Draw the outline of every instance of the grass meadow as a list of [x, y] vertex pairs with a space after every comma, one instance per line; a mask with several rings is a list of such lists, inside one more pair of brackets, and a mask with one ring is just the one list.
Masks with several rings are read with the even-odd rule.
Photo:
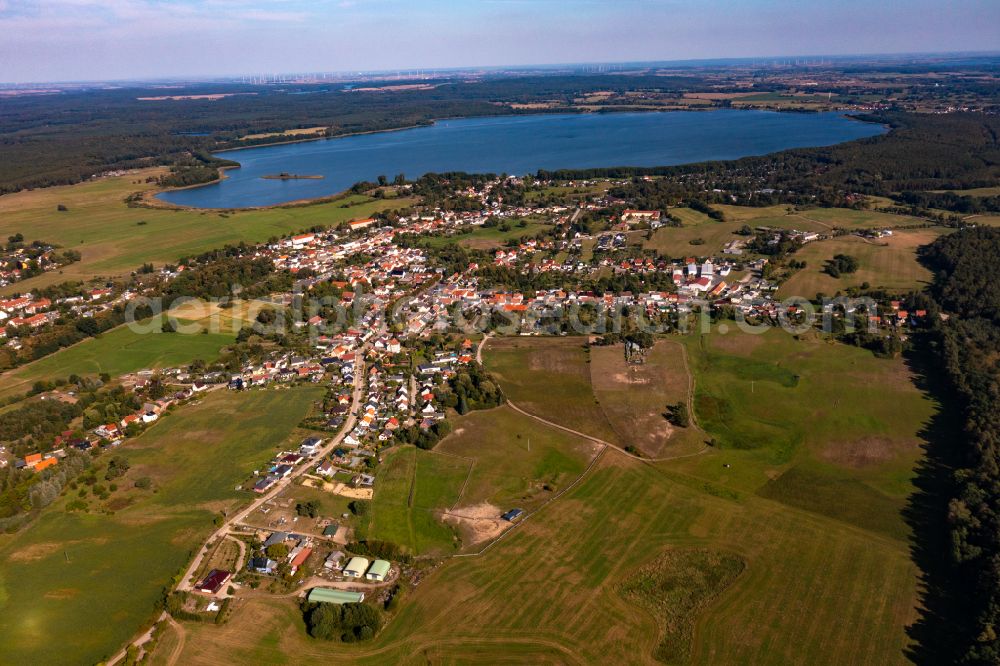
[[492, 410], [473, 412], [459, 420], [455, 431], [439, 443], [435, 450], [472, 463], [467, 483], [453, 503], [459, 513], [465, 508], [487, 504], [497, 508], [497, 515], [515, 506], [529, 510], [538, 506], [560, 489], [579, 476], [596, 453], [596, 447], [588, 441], [537, 422], [504, 406]]
[[[856, 236], [844, 236], [807, 244], [794, 255], [795, 259], [806, 262], [806, 268], [799, 270], [782, 284], [778, 292], [778, 297], [801, 296], [812, 298], [819, 292], [831, 296], [850, 287], [857, 287], [867, 282], [872, 288], [882, 288], [892, 291], [906, 291], [923, 289], [930, 282], [932, 273], [917, 261], [917, 247], [931, 242], [943, 232], [937, 229], [897, 230], [893, 236], [870, 242]], [[833, 278], [824, 272], [825, 262], [838, 254], [843, 254], [855, 257], [858, 262], [858, 271]]]
[[661, 341], [650, 351], [643, 365], [629, 365], [625, 362], [623, 345], [591, 347], [589, 351], [592, 389], [602, 410], [621, 442], [634, 447], [644, 455], [651, 457], [683, 455], [697, 450], [703, 446], [705, 437], [693, 424], [683, 428], [672, 426], [665, 417], [668, 405], [689, 404], [689, 375], [684, 357], [685, 349], [675, 341]]
[[836, 228], [852, 229], [859, 228], [901, 228], [920, 225], [924, 222], [916, 218], [870, 211], [835, 208], [815, 208], [797, 211], [786, 206], [752, 207], [725, 205], [713, 205], [727, 217], [725, 222], [716, 221], [701, 213], [688, 208], [672, 208], [669, 212], [682, 220], [683, 226], [678, 228], [667, 227], [656, 230], [651, 238], [642, 242], [643, 248], [656, 250], [665, 256], [676, 258], [692, 256], [701, 257], [719, 254], [728, 242], [742, 238], [735, 233], [743, 226], [798, 230], [802, 231], [829, 232]]
[[619, 445], [618, 437], [596, 399], [591, 388], [590, 361], [584, 338], [574, 337], [555, 338], [507, 338], [491, 340], [485, 351], [486, 366], [499, 379], [508, 398], [530, 413]]
[[94, 375], [106, 372], [114, 376], [142, 369], [150, 369], [187, 364], [196, 359], [209, 361], [217, 357], [223, 347], [233, 342], [234, 337], [226, 334], [183, 335], [154, 333], [146, 335], [136, 334], [126, 328], [119, 328], [104, 334], [99, 338], [93, 338], [5, 374], [0, 397], [27, 391], [35, 381], [42, 379], [65, 378], [71, 374]]
[[[224, 347], [234, 342], [235, 334], [228, 325], [220, 327], [220, 332], [208, 332], [192, 334], [174, 333], [162, 333], [155, 325], [152, 332], [142, 333], [123, 325], [93, 338], [89, 338], [36, 361], [14, 369], [0, 375], [0, 397], [27, 392], [35, 381], [65, 378], [72, 374], [85, 375], [97, 375], [104, 372], [115, 376], [143, 369], [154, 369], [188, 364], [197, 359], [209, 362], [216, 358]], [[187, 320], [179, 319], [180, 324]]]
[[376, 475], [376, 486], [372, 503], [371, 516], [368, 526], [358, 530], [359, 537], [391, 541], [402, 546], [412, 553], [422, 555], [430, 553], [437, 554], [453, 552], [461, 545], [452, 529], [437, 519], [433, 510], [447, 508], [449, 500], [456, 498], [470, 466], [466, 462], [410, 446], [404, 446], [387, 454]]
[[907, 639], [902, 627], [912, 618], [917, 585], [905, 544], [859, 531], [842, 523], [751, 496], [740, 502], [727, 501], [674, 483], [659, 470], [609, 451], [581, 484], [513, 530], [509, 537], [480, 556], [450, 559], [408, 593], [398, 614], [372, 643], [344, 647], [306, 637], [294, 600], [252, 598], [238, 604], [231, 621], [223, 626], [189, 625], [180, 663], [205, 664], [225, 662], [264, 663], [497, 663], [528, 660], [532, 663], [651, 663], [662, 639], [661, 618], [622, 593], [621, 586], [645, 567], [656, 566], [671, 549], [705, 548], [734, 554], [746, 563], [745, 570], [730, 585], [700, 606], [690, 621], [693, 627], [685, 646], [691, 664], [745, 663], [766, 664], [901, 664]]
[[526, 227], [519, 227], [515, 222], [510, 230], [504, 231], [496, 227], [478, 227], [466, 234], [462, 234], [446, 236], [434, 236], [428, 237], [427, 242], [431, 247], [440, 247], [454, 243], [467, 248], [488, 250], [503, 247], [507, 241], [514, 239], [519, 241], [533, 238], [540, 232], [551, 230], [552, 225], [529, 221]]
[[696, 411], [701, 425], [717, 440], [713, 456], [685, 459], [671, 468], [737, 493], [756, 493], [799, 508], [817, 512], [902, 540], [909, 534], [900, 512], [912, 490], [913, 468], [921, 454], [922, 430], [938, 408], [915, 384], [912, 374], [903, 359], [876, 359], [866, 350], [838, 344], [815, 335], [796, 338], [776, 329], [762, 335], [733, 334], [686, 338], [696, 382]]
[[[323, 392], [316, 388], [285, 391], [244, 393], [215, 392], [154, 424], [144, 435], [121, 446], [114, 454], [126, 457], [132, 468], [116, 482], [119, 487], [105, 503], [91, 497], [88, 512], [67, 511], [67, 501], [78, 499], [74, 490], [45, 510], [39, 519], [19, 533], [0, 537], [0, 637], [4, 663], [97, 663], [114, 652], [154, 617], [154, 605], [163, 589], [183, 568], [213, 528], [213, 517], [249, 499], [234, 488], [272, 455]], [[153, 479], [150, 491], [133, 487], [134, 481], [145, 476]], [[95, 462], [106, 467], [106, 455]]]
[[[237, 604], [232, 620], [224, 626], [188, 625], [180, 656], [182, 663], [205, 664], [236, 660], [255, 663], [427, 663], [530, 661], [534, 663], [656, 663], [657, 655], [681, 655], [686, 664], [884, 664], [906, 662], [907, 625], [915, 619], [919, 585], [899, 511], [911, 488], [910, 471], [919, 454], [919, 430], [936, 408], [917, 388], [903, 361], [877, 359], [865, 351], [804, 335], [800, 340], [773, 330], [766, 334], [679, 338], [693, 374], [697, 417], [718, 445], [703, 454], [654, 464], [629, 458], [609, 448], [580, 482], [554, 502], [543, 504], [545, 493], [533, 495], [539, 509], [481, 555], [449, 557], [405, 596], [399, 612], [371, 644], [335, 647], [308, 638], [293, 600], [248, 598]], [[394, 450], [380, 470], [373, 514], [382, 535], [422, 543], [413, 517], [436, 505], [505, 504], [555, 472], [567, 482], [596, 451], [569, 435], [505, 408], [467, 414], [433, 454], [408, 447]], [[485, 356], [510, 398], [545, 417], [590, 432], [628, 415], [599, 409], [566, 414], [567, 404], [588, 405], [614, 358], [588, 359], [576, 339], [491, 340]], [[675, 361], [653, 358], [648, 371]], [[379, 527], [379, 504], [390, 522]], [[472, 473], [460, 481], [470, 457]]]

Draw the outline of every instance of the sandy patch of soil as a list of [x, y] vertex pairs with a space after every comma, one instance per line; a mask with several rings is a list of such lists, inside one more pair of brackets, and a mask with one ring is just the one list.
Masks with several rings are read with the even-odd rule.
[[511, 525], [501, 518], [502, 509], [487, 502], [475, 505], [460, 507], [452, 511], [442, 513], [441, 518], [447, 524], [456, 526], [459, 530], [465, 544], [470, 545], [475, 545], [489, 541], [497, 537]]
[[333, 492], [338, 495], [354, 499], [363, 499], [370, 500], [373, 496], [373, 489], [369, 488], [354, 488], [342, 483], [338, 483]]

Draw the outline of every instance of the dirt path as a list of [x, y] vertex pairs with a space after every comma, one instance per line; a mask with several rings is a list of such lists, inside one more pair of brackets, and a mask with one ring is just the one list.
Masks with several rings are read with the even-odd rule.
[[706, 452], [710, 448], [706, 445], [697, 452], [673, 456], [654, 458], [649, 458], [635, 455], [621, 447], [601, 439], [556, 423], [526, 411], [514, 403], [508, 400], [506, 404], [515, 411], [547, 426], [560, 430], [587, 440], [596, 444], [611, 448], [630, 458], [646, 463], [662, 462], [672, 460], [700, 455]]
[[687, 349], [681, 342], [673, 340], [667, 340], [666, 342], [680, 346], [681, 350], [681, 356], [684, 366], [686, 375], [688, 379], [688, 384], [686, 393], [687, 397], [686, 401], [690, 424], [701, 433], [707, 436], [707, 434], [698, 422], [696, 416], [694, 408], [695, 390], [694, 376], [689, 363]]
[[476, 362], [481, 365], [483, 364], [482, 357], [482, 352], [485, 345], [491, 336], [491, 333], [486, 333], [481, 341], [477, 347], [476, 354]]
[[236, 538], [231, 534], [227, 534], [225, 538], [237, 544], [239, 549], [238, 557], [235, 566], [235, 571], [241, 571], [246, 564], [246, 545], [244, 541]]
[[170, 615], [166, 613], [166, 622], [177, 632], [178, 640], [167, 660], [167, 666], [175, 666], [179, 663], [183, 650], [185, 646], [187, 637], [185, 628]]
[[[313, 463], [308, 461], [303, 463], [287, 477], [275, 484], [272, 489], [253, 501], [246, 507], [229, 517], [203, 544], [185, 572], [177, 589], [183, 591], [192, 589], [194, 583], [191, 579], [198, 570], [209, 551], [207, 544], [227, 536], [232, 528], [245, 522], [248, 517], [266, 502], [274, 498], [286, 489], [300, 476], [313, 467]], [[352, 410], [338, 434], [319, 452], [319, 459], [325, 458], [343, 439], [354, 427], [363, 392], [364, 364], [364, 358], [370, 344], [366, 344], [355, 353], [355, 383], [352, 399]]]

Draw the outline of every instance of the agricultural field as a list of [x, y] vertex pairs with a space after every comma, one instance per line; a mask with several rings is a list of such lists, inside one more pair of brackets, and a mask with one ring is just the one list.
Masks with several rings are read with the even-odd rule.
[[223, 348], [235, 341], [235, 334], [227, 332], [193, 334], [175, 333], [162, 333], [158, 327], [147, 333], [138, 332], [124, 325], [93, 338], [90, 338], [38, 360], [0, 375], [0, 397], [27, 392], [35, 381], [65, 378], [72, 374], [95, 375], [105, 372], [115, 376], [143, 369], [151, 369], [188, 364], [198, 358], [207, 362], [214, 360]]
[[[193, 209], [130, 208], [123, 201], [130, 193], [150, 191], [156, 187], [145, 179], [161, 174], [163, 170], [145, 170], [124, 176], [99, 179], [91, 182], [21, 192], [0, 197], [0, 238], [21, 232], [28, 241], [42, 240], [81, 252], [82, 260], [66, 267], [4, 288], [1, 293], [18, 292], [70, 280], [86, 280], [96, 276], [122, 275], [148, 262], [159, 264], [175, 262], [181, 257], [244, 241], [254, 243], [317, 225], [332, 226], [348, 220], [364, 218], [377, 211], [406, 206], [411, 201], [406, 199], [376, 200], [355, 196], [327, 203], [306, 206], [235, 211], [205, 211]], [[57, 212], [58, 205], [67, 206], [67, 211]]]
[[466, 464], [467, 475], [458, 486], [459, 492], [450, 503], [436, 506], [447, 510], [438, 512], [438, 518], [457, 528], [466, 549], [478, 547], [504, 530], [508, 525], [498, 517], [505, 511], [516, 507], [530, 512], [542, 505], [579, 476], [600, 449], [595, 444], [529, 418], [505, 406], [493, 410], [472, 412], [457, 422], [456, 430], [435, 447], [435, 453], [450, 455]]
[[408, 446], [404, 446], [387, 454], [376, 475], [376, 488], [371, 507], [371, 517], [368, 525], [357, 529], [358, 537], [396, 542], [415, 554], [439, 554], [453, 552], [461, 545], [453, 530], [438, 519], [433, 510], [446, 509], [457, 496], [468, 473], [469, 462]]
[[913, 217], [867, 210], [858, 210], [843, 208], [808, 208], [795, 213], [795, 217], [831, 227], [848, 229], [861, 228], [899, 228], [924, 225], [926, 221]]
[[967, 218], [970, 222], [974, 222], [978, 225], [989, 226], [1000, 226], [1000, 215], [996, 214], [983, 214], [979, 215], [974, 215]]
[[[332, 647], [307, 637], [294, 600], [246, 598], [225, 626], [186, 625], [186, 639], [171, 635], [164, 649], [179, 650], [181, 663], [216, 663], [222, 659], [281, 664], [294, 654], [298, 663], [466, 662], [522, 658], [538, 663], [597, 662], [655, 663], [656, 656], [672, 655], [690, 664], [741, 663], [877, 664], [906, 662], [907, 626], [917, 618], [917, 570], [909, 557], [908, 529], [898, 515], [912, 489], [912, 469], [920, 455], [921, 429], [937, 408], [916, 386], [904, 361], [876, 359], [869, 352], [809, 335], [797, 339], [775, 329], [763, 335], [691, 336], [661, 343], [649, 357], [649, 373], [671, 360], [656, 356], [684, 345], [691, 364], [699, 423], [716, 442], [701, 455], [650, 463], [607, 449], [574, 487], [564, 485], [598, 451], [575, 437], [506, 408], [468, 414], [432, 454], [408, 447], [395, 450], [379, 470], [384, 505], [397, 507], [403, 525], [423, 507], [496, 503], [531, 488], [530, 477], [544, 479], [554, 452], [575, 466], [562, 468], [564, 495], [545, 503], [481, 555], [448, 558], [406, 595], [397, 615], [371, 644]], [[603, 374], [618, 361], [598, 354], [588, 360], [577, 339], [492, 339], [485, 353], [510, 398], [549, 419], [582, 429], [609, 427], [613, 419], [561, 414], [568, 394], [581, 401], [602, 390]], [[411, 524], [398, 528], [391, 523], [384, 534], [416, 532]]]
[[516, 507], [529, 511], [539, 507], [580, 475], [599, 450], [597, 445], [541, 423], [504, 406], [491, 410], [473, 412], [456, 420], [456, 430], [430, 451], [406, 446], [392, 450], [378, 469], [370, 519], [357, 533], [369, 538], [393, 541], [419, 555], [455, 553], [456, 549], [474, 550], [501, 533], [509, 524], [499, 518], [502, 513]]
[[796, 338], [775, 328], [762, 335], [741, 334], [692, 336], [685, 339], [695, 377], [696, 393], [695, 408], [700, 425], [717, 440], [713, 455], [678, 460], [668, 468], [700, 479], [721, 494], [755, 493], [790, 505], [823, 514], [903, 541], [909, 531], [900, 514], [913, 488], [914, 468], [922, 453], [923, 431], [938, 406], [915, 385], [915, 377], [902, 359], [878, 359], [866, 350], [842, 345], [813, 334]]
[[693, 424], [683, 428], [671, 425], [664, 416], [668, 406], [682, 403], [690, 408], [690, 380], [683, 346], [673, 341], [662, 340], [655, 345], [642, 365], [630, 365], [625, 362], [623, 345], [595, 346], [590, 349], [590, 364], [592, 388], [601, 408], [621, 442], [634, 447], [643, 455], [653, 458], [682, 455], [699, 450], [704, 445], [705, 435]]
[[[908, 640], [903, 627], [915, 617], [916, 577], [905, 543], [862, 532], [836, 521], [752, 496], [739, 501], [722, 499], [673, 482], [656, 468], [609, 450], [582, 483], [514, 529], [504, 540], [480, 556], [449, 559], [406, 596], [398, 614], [370, 645], [333, 645], [307, 638], [294, 600], [250, 598], [238, 604], [231, 621], [222, 627], [188, 624], [179, 663], [285, 663], [293, 656], [296, 663], [411, 663], [502, 662], [516, 659], [539, 663], [651, 663], [664, 637], [661, 618], [628, 596], [621, 586], [652, 566], [683, 584], [693, 565], [687, 558], [670, 558], [673, 549], [706, 549], [740, 558], [746, 568], [725, 578], [727, 584], [708, 599], [695, 591], [703, 584], [692, 580], [693, 612], [685, 619], [694, 627], [682, 644], [692, 664], [743, 663], [875, 664], [902, 663]], [[685, 566], [662, 570], [676, 560]]]
[[[253, 471], [270, 458], [323, 392], [319, 388], [245, 393], [215, 392], [161, 420], [141, 436], [124, 444], [112, 454], [126, 459], [131, 466], [126, 475], [115, 480], [118, 488], [107, 501], [87, 497], [87, 510], [70, 510], [69, 502], [80, 500], [74, 489], [45, 510], [38, 520], [17, 534], [0, 537], [0, 623], [4, 660], [16, 663], [95, 663], [114, 653], [152, 617], [161, 592], [186, 565], [192, 553], [213, 529], [213, 517], [246, 501], [250, 496], [233, 489]], [[102, 485], [107, 454], [96, 461]], [[150, 488], [135, 487], [136, 480], [150, 478]]]
[[944, 193], [949, 192], [961, 196], [983, 197], [1000, 196], [1000, 186], [996, 186], [992, 187], [986, 187], [966, 189], [938, 190], [933, 191], [937, 193]]
[[[767, 215], [759, 217], [747, 217], [745, 213], [732, 219], [727, 211], [727, 221], [719, 222], [703, 216], [705, 220], [680, 227], [663, 227], [654, 231], [651, 238], [647, 239], [643, 236], [642, 247], [646, 249], [654, 249], [662, 255], [673, 258], [679, 258], [692, 256], [701, 257], [712, 255], [720, 255], [724, 247], [732, 241], [747, 238], [736, 233], [744, 226], [765, 226], [777, 228], [822, 232], [829, 229], [821, 224], [795, 216], [785, 215]], [[739, 208], [742, 211], [758, 209]], [[697, 215], [703, 214], [691, 211]], [[765, 211], [771, 209], [759, 209]]]
[[[857, 236], [845, 236], [809, 243], [795, 253], [794, 258], [807, 264], [806, 268], [798, 271], [782, 284], [778, 292], [780, 298], [795, 296], [814, 298], [818, 292], [831, 296], [848, 288], [868, 283], [870, 287], [903, 292], [921, 289], [931, 281], [931, 273], [917, 261], [917, 250], [920, 246], [931, 242], [942, 233], [942, 229], [920, 229], [916, 230], [898, 230], [892, 236], [880, 239], [867, 240]], [[859, 266], [857, 271], [834, 278], [824, 272], [825, 262], [838, 254], [845, 254], [856, 258]]]
[[590, 359], [585, 337], [562, 337], [558, 338], [493, 338], [484, 350], [485, 365], [499, 379], [508, 398], [527, 412], [610, 442], [623, 445], [594, 396], [591, 383]]

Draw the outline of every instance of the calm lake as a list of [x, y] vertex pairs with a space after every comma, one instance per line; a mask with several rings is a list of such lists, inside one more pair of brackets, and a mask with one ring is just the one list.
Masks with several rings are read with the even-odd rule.
[[[705, 112], [630, 113], [537, 115], [443, 120], [429, 127], [227, 152], [220, 155], [239, 162], [242, 168], [227, 170], [227, 179], [215, 184], [160, 194], [160, 198], [175, 204], [208, 208], [233, 208], [271, 205], [335, 194], [362, 180], [374, 181], [380, 174], [391, 178], [402, 172], [412, 179], [428, 172], [463, 171], [473, 173], [504, 173], [522, 175], [541, 169], [668, 165], [760, 155], [790, 148], [829, 145], [884, 133], [882, 126], [853, 120], [836, 113], [807, 114], [730, 110]], [[284, 172], [300, 175], [323, 175], [322, 179], [278, 180], [261, 177]]]

